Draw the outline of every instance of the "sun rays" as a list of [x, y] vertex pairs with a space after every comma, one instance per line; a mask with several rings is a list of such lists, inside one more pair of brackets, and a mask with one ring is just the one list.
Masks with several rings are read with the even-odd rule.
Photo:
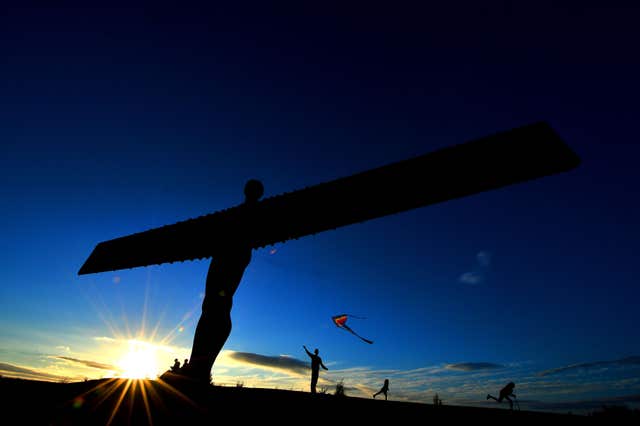
[[160, 372], [158, 364], [157, 355], [158, 347], [151, 343], [133, 339], [129, 341], [129, 349], [120, 360], [117, 364], [121, 371], [120, 377], [130, 379], [152, 379], [157, 377]]
[[[103, 371], [102, 377], [133, 379], [154, 379], [169, 368], [176, 358], [181, 360], [189, 358], [190, 348], [187, 348], [183, 337], [185, 332], [193, 327], [194, 317], [202, 302], [198, 299], [193, 301], [193, 305], [177, 318], [171, 314], [172, 320], [167, 321], [167, 306], [163, 308], [152, 302], [156, 284], [151, 269], [141, 274], [132, 274], [137, 275], [132, 283], [127, 277], [118, 276], [118, 286], [105, 287], [105, 283], [97, 283], [94, 278], [89, 286], [80, 289], [89, 305], [93, 307], [94, 313], [102, 322], [106, 333], [92, 338], [97, 345], [88, 349], [85, 358], [96, 358], [115, 367], [113, 371]], [[132, 298], [122, 298], [118, 288], [125, 285], [137, 286], [141, 298], [138, 303], [132, 304]], [[104, 297], [108, 288], [110, 302], [106, 303]], [[181, 341], [183, 345], [175, 345], [175, 341]]]
[[[147, 270], [144, 295], [133, 317], [126, 314], [125, 303], [116, 304], [104, 302], [102, 295], [103, 290], [92, 286], [97, 292], [90, 295], [84, 290], [86, 299], [93, 308], [97, 317], [101, 319], [107, 332], [102, 336], [95, 336], [91, 339], [96, 345], [90, 349], [92, 355], [87, 354], [87, 358], [97, 358], [112, 365], [114, 369], [110, 371], [103, 370], [103, 379], [90, 389], [75, 397], [70, 405], [76, 410], [97, 410], [105, 413], [106, 425], [117, 424], [121, 421], [152, 425], [160, 420], [156, 417], [166, 409], [167, 403], [174, 404], [177, 399], [184, 406], [196, 407], [196, 403], [170, 384], [157, 378], [172, 365], [175, 358], [181, 359], [188, 358], [190, 350], [185, 347], [175, 346], [174, 342], [190, 326], [189, 322], [200, 307], [201, 300], [194, 301], [193, 306], [176, 321], [167, 325], [161, 323], [166, 320], [165, 313], [151, 302], [152, 276]], [[124, 285], [126, 280], [119, 277], [117, 285]], [[143, 416], [135, 419], [130, 416]]]
[[83, 411], [96, 418], [104, 418], [103, 422], [107, 426], [114, 424], [147, 424], [152, 426], [159, 417], [167, 414], [178, 405], [189, 410], [199, 410], [198, 405], [186, 395], [165, 381], [161, 380], [110, 378], [112, 379], [101, 380], [94, 386], [73, 398], [69, 404], [73, 411], [79, 412]]

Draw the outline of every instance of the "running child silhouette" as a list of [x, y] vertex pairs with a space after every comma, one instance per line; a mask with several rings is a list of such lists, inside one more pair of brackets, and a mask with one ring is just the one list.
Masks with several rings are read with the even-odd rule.
[[509, 397], [517, 397], [513, 392], [515, 386], [515, 382], [509, 382], [505, 387], [500, 390], [499, 397], [497, 398], [487, 393], [487, 400], [492, 399], [498, 402], [502, 402], [503, 399], [506, 399], [509, 403], [511, 411], [513, 408], [513, 400]]
[[386, 401], [387, 399], [387, 395], [389, 388], [389, 380], [387, 379], [386, 378], [382, 387], [377, 393], [373, 394], [373, 396], [374, 400], [376, 396], [382, 393], [382, 395], [383, 393]]

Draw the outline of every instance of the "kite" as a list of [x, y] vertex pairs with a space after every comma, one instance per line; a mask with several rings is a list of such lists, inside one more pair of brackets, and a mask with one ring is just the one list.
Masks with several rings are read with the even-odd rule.
[[353, 334], [361, 339], [366, 343], [373, 344], [373, 341], [364, 338], [353, 331], [350, 327], [346, 325], [347, 319], [349, 317], [363, 319], [363, 318], [347, 314], [342, 314], [331, 317], [335, 325]]

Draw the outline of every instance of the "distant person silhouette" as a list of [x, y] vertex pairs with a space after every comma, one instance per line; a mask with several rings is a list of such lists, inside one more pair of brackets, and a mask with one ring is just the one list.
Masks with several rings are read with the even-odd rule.
[[382, 393], [382, 395], [383, 393], [386, 401], [387, 399], [387, 395], [389, 388], [389, 380], [387, 379], [386, 378], [382, 387], [377, 393], [373, 394], [373, 396], [374, 400], [376, 396]]
[[329, 369], [322, 363], [322, 359], [318, 355], [319, 351], [316, 347], [313, 354], [309, 351], [304, 344], [303, 347], [308, 355], [311, 359], [311, 367], [312, 371], [310, 388], [312, 394], [316, 394], [316, 387], [319, 375], [319, 368], [320, 366], [327, 371]]
[[509, 403], [511, 411], [513, 408], [513, 402], [510, 397], [517, 397], [513, 392], [515, 386], [515, 382], [509, 382], [505, 387], [500, 390], [499, 397], [497, 398], [489, 394], [486, 396], [487, 400], [492, 399], [498, 402], [502, 402], [503, 399], [506, 399]]
[[188, 370], [189, 360], [187, 359], [185, 359], [182, 365], [181, 371], [183, 371], [183, 372]]
[[[251, 259], [252, 249], [249, 243], [252, 224], [250, 212], [264, 193], [264, 187], [260, 181], [251, 179], [247, 182], [244, 189], [245, 200], [243, 204], [239, 206], [238, 214], [246, 216], [246, 227], [239, 232], [234, 241], [229, 241], [227, 246], [221, 251], [213, 256], [207, 273], [205, 294], [202, 306], [202, 313], [195, 331], [191, 355], [187, 367], [183, 370], [184, 374], [199, 381], [209, 383], [212, 366], [225, 343], [232, 329], [231, 314], [233, 296]], [[215, 234], [207, 237], [215, 238]]]
[[176, 372], [180, 371], [180, 363], [178, 359], [176, 359], [178, 358], [174, 359], [174, 363], [171, 369], [172, 372]]

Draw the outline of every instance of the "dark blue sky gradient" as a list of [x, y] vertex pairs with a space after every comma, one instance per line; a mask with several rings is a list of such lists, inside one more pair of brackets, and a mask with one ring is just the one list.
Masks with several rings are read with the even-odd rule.
[[[0, 19], [0, 156], [2, 283], [0, 294], [5, 328], [62, 329], [80, 324], [98, 333], [100, 322], [85, 301], [99, 294], [106, 306], [125, 312], [132, 324], [138, 319], [147, 281], [152, 282], [150, 314], [172, 326], [183, 313], [198, 304], [198, 292], [203, 292], [207, 261], [122, 271], [119, 285], [112, 284], [113, 273], [78, 278], [75, 274], [97, 242], [229, 207], [242, 201], [242, 186], [249, 177], [263, 180], [267, 196], [304, 187], [539, 120], [548, 121], [584, 161], [575, 171], [278, 245], [276, 254], [258, 250], [235, 299], [233, 332], [226, 348], [269, 355], [298, 352], [301, 345], [316, 346], [343, 366], [374, 365], [380, 368], [412, 368], [441, 362], [535, 362], [546, 368], [640, 354], [637, 271], [640, 232], [638, 116], [640, 62], [637, 52], [637, 6], [615, 4], [560, 6], [538, 1], [528, 6], [453, 2], [447, 7], [399, 8], [303, 6], [235, 11], [214, 7], [8, 7]], [[344, 311], [367, 317], [353, 328], [376, 343], [370, 347], [333, 328], [329, 317]], [[459, 280], [466, 271], [484, 274], [482, 282], [472, 286]], [[484, 268], [475, 257], [481, 252], [492, 254], [490, 264]], [[179, 343], [190, 346], [194, 328], [187, 328]]]

